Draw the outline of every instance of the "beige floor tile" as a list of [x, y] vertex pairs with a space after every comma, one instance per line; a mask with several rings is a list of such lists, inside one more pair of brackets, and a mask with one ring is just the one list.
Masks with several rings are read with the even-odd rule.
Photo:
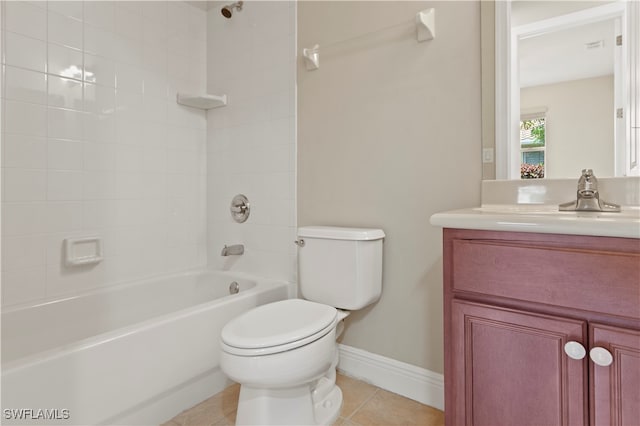
[[341, 417], [346, 418], [350, 416], [366, 401], [372, 397], [378, 388], [374, 386], [347, 376], [339, 374], [337, 376], [336, 383], [341, 389], [343, 396], [343, 404], [340, 415]]
[[[333, 426], [415, 425], [424, 426], [444, 426], [444, 413], [438, 410], [384, 390], [358, 380], [338, 374], [337, 382], [343, 393], [343, 407], [340, 416]], [[231, 426], [235, 425], [238, 394], [240, 386], [234, 385], [180, 414], [161, 426]]]
[[223, 418], [222, 418], [216, 422], [213, 423], [213, 426], [233, 426], [235, 425], [236, 415], [236, 411], [238, 410], [234, 410], [230, 412], [225, 414]]
[[387, 426], [400, 425], [439, 426], [444, 425], [444, 413], [436, 409], [381, 389], [380, 388], [349, 420], [360, 425], [383, 425]]
[[334, 426], [359, 426], [355, 423], [354, 423], [347, 419], [340, 417], [334, 424]]
[[235, 414], [240, 386], [236, 384], [202, 402], [173, 419], [174, 421], [179, 422], [183, 426], [206, 426], [224, 424], [231, 412], [233, 416], [233, 422], [235, 422]]

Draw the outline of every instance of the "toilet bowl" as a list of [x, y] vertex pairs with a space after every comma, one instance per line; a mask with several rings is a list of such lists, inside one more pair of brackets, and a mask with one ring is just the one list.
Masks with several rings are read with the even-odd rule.
[[338, 354], [336, 340], [344, 328], [343, 320], [350, 313], [346, 310], [360, 309], [376, 301], [381, 293], [383, 230], [373, 229], [326, 227], [305, 227], [298, 230], [300, 290], [305, 299], [291, 299], [259, 306], [233, 319], [223, 328], [220, 338], [221, 354], [220, 363], [222, 371], [231, 379], [241, 384], [236, 420], [236, 424], [249, 425], [329, 425], [337, 420], [342, 404], [342, 392], [335, 383]]
[[238, 405], [236, 424], [292, 425], [329, 424], [337, 419], [342, 402], [341, 390], [335, 385], [335, 366], [337, 362], [336, 332], [337, 326], [347, 314], [330, 306], [299, 299], [291, 299], [260, 306], [236, 318], [226, 325], [221, 335], [221, 367], [228, 377], [242, 385]]

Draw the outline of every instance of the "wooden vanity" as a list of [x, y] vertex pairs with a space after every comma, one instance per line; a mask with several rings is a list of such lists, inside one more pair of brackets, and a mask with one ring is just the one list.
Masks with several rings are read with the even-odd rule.
[[445, 414], [447, 425], [507, 426], [544, 425], [640, 425], [640, 239], [632, 238], [475, 230], [444, 228], [443, 233], [444, 256]]

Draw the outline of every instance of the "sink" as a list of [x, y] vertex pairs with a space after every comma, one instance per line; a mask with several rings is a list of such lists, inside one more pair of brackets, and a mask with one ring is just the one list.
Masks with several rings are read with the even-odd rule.
[[631, 207], [622, 206], [622, 212], [595, 212], [573, 211], [559, 211], [557, 205], [535, 204], [492, 204], [479, 207], [449, 211], [433, 215], [430, 220], [433, 225], [451, 228], [474, 229], [519, 232], [530, 232], [585, 235], [636, 238], [640, 238], [640, 208], [635, 206]]
[[623, 207], [622, 212], [578, 211], [560, 211], [557, 205], [515, 204], [517, 205], [486, 205], [471, 209], [480, 213], [515, 215], [555, 215], [559, 218], [563, 217], [568, 218], [574, 217], [591, 219], [598, 218], [607, 218], [636, 219], [640, 219], [640, 207]]

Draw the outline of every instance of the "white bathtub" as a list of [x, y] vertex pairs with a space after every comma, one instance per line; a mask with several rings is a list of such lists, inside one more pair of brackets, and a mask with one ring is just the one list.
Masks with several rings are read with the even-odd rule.
[[[288, 283], [223, 272], [193, 271], [95, 292], [43, 304], [2, 310], [2, 424], [158, 424], [226, 387], [229, 383], [219, 369], [219, 335], [222, 327], [230, 319], [255, 306], [288, 298], [292, 292]], [[234, 280], [241, 286], [238, 294], [229, 294], [229, 286]], [[26, 417], [27, 421], [14, 420], [16, 416]]]

